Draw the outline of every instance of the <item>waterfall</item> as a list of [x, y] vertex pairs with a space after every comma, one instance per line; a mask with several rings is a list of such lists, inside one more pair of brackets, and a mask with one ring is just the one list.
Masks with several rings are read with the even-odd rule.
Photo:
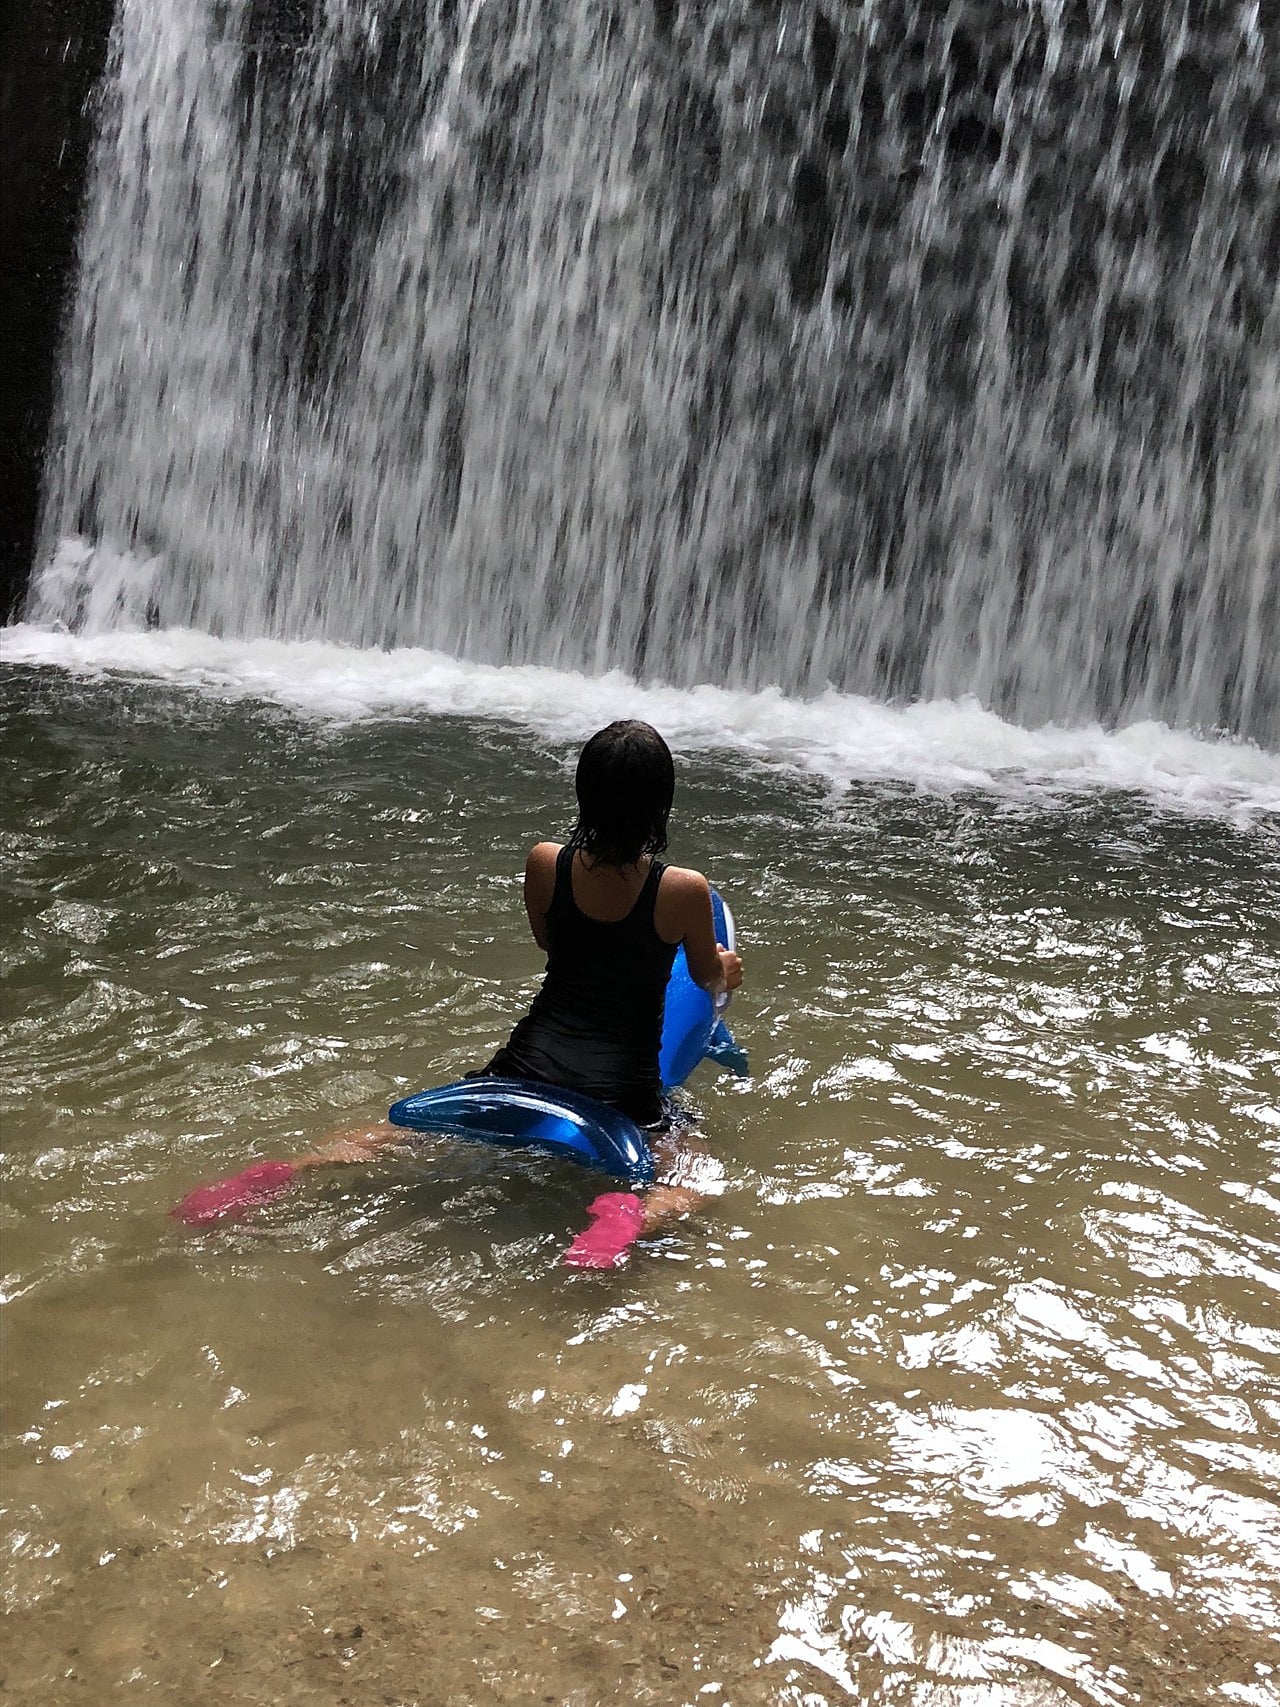
[[27, 607], [30, 620], [431, 647], [485, 662], [531, 662], [685, 685], [703, 681], [904, 698], [972, 695], [1021, 722], [1159, 719], [1280, 742], [1280, 146], [1280, 49], [1256, 5], [1124, 0], [867, 0], [864, 5], [692, 0], [119, 0], [46, 487], [42, 558]]

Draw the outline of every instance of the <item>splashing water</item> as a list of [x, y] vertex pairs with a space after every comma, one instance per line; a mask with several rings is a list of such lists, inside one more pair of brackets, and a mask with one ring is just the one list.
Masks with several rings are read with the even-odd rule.
[[1280, 742], [1277, 516], [1280, 512], [1280, 324], [1275, 265], [1280, 156], [1268, 141], [1280, 79], [1256, 8], [1109, 4], [759, 9], [739, 0], [612, 10], [572, 0], [482, 0], [423, 9], [400, 0], [177, 0], [161, 9], [120, 0], [47, 499], [44, 554], [27, 615], [76, 628], [192, 627], [226, 636], [325, 639], [688, 684], [978, 700], [1022, 722], [1158, 719]]

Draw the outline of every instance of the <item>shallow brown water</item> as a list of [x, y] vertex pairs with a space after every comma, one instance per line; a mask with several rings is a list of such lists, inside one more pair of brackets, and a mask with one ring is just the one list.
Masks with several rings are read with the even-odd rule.
[[733, 1013], [755, 1073], [744, 1085], [702, 1073], [693, 1088], [724, 1171], [723, 1194], [613, 1275], [571, 1274], [557, 1260], [600, 1182], [559, 1163], [440, 1143], [325, 1177], [237, 1229], [185, 1234], [164, 1213], [194, 1182], [295, 1147], [475, 1062], [500, 1039], [539, 973], [520, 915], [518, 865], [527, 840], [563, 827], [567, 755], [500, 725], [427, 717], [338, 729], [159, 689], [12, 670], [3, 680], [9, 776], [5, 965], [7, 1688], [14, 1701], [353, 1702], [894, 1703], [923, 1707], [1280, 1702], [1280, 1287], [1277, 997], [1280, 990], [1280, 838], [1099, 793], [1017, 804], [879, 785], [838, 795], [779, 771], [695, 758], [683, 766], [675, 856], [709, 867], [738, 911], [751, 979]]

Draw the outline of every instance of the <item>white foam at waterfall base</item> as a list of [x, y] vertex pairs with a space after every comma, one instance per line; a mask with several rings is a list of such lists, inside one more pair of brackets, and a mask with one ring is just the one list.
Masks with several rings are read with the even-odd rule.
[[1163, 809], [1229, 819], [1243, 826], [1280, 812], [1280, 756], [1246, 742], [1200, 736], [1148, 721], [1110, 732], [1097, 726], [1024, 728], [1004, 720], [971, 698], [894, 706], [832, 691], [804, 700], [774, 690], [740, 692], [709, 685], [687, 689], [640, 684], [615, 671], [595, 678], [547, 668], [477, 664], [421, 648], [359, 649], [316, 641], [225, 639], [180, 629], [74, 635], [21, 623], [0, 632], [0, 662], [57, 667], [79, 677], [127, 676], [178, 685], [215, 698], [265, 701], [317, 721], [346, 722], [389, 716], [446, 714], [503, 720], [554, 741], [575, 744], [613, 717], [638, 716], [660, 727], [677, 752], [725, 751], [821, 777], [837, 789], [855, 782], [898, 781], [938, 793], [971, 790], [1046, 804], [1101, 790], [1138, 792]]

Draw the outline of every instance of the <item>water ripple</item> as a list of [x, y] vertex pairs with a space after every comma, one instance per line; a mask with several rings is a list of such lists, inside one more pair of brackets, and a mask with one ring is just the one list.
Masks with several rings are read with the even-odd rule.
[[[679, 1651], [670, 1699], [897, 1700], [933, 1707], [1092, 1702], [1131, 1707], [1273, 1702], [1280, 1593], [1279, 1117], [1275, 1096], [1280, 917], [1275, 838], [1100, 797], [1063, 811], [860, 787], [840, 796], [778, 774], [743, 789], [722, 764], [684, 764], [680, 856], [717, 872], [740, 913], [751, 980], [734, 1008], [755, 1076], [695, 1083], [724, 1190], [701, 1214], [651, 1240], [620, 1274], [570, 1275], [558, 1258], [600, 1182], [564, 1165], [442, 1141], [403, 1146], [379, 1168], [327, 1173], [240, 1226], [193, 1238], [163, 1214], [194, 1182], [294, 1148], [484, 1058], [536, 985], [539, 957], [521, 934], [519, 847], [563, 822], [565, 751], [447, 717], [311, 732], [270, 710], [166, 700], [155, 688], [68, 685], [8, 703], [20, 807], [3, 835], [10, 905], [2, 927], [10, 1556], [5, 1591], [21, 1663], [54, 1703], [77, 1664], [96, 1682], [162, 1675], [120, 1607], [153, 1605], [159, 1639], [209, 1645], [208, 1663], [286, 1626], [324, 1699], [355, 1691], [373, 1638], [404, 1651], [452, 1629], [517, 1699], [531, 1640], [570, 1700], [577, 1654], [611, 1666]], [[288, 1659], [273, 1659], [246, 1699], [289, 1695]]]

